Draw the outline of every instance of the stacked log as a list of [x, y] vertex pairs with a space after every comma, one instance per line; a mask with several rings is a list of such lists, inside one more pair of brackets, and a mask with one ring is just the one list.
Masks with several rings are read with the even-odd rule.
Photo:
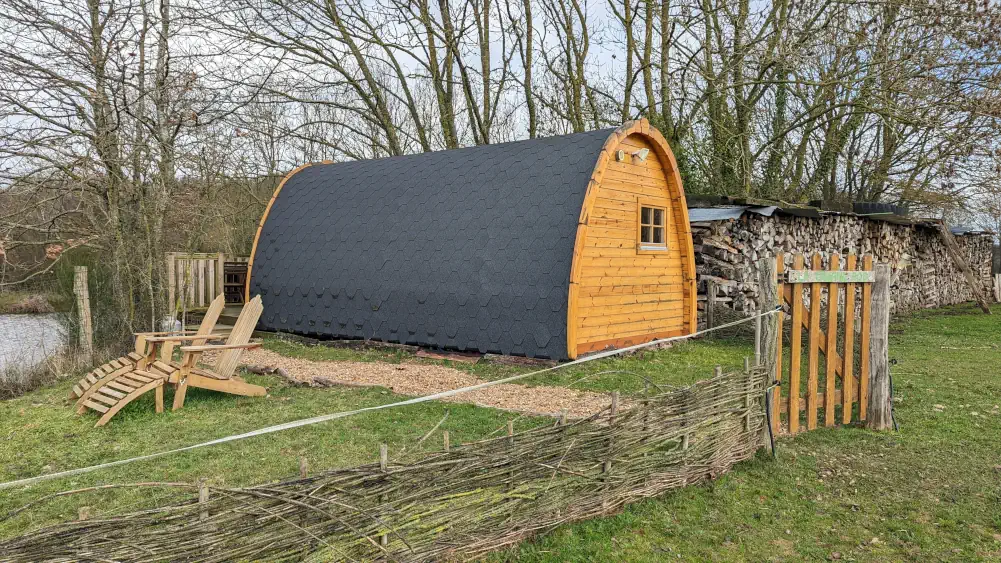
[[[837, 252], [842, 257], [841, 268], [845, 267], [844, 259], [847, 254], [872, 254], [876, 262], [890, 264], [893, 273], [891, 291], [893, 314], [973, 300], [973, 294], [961, 272], [957, 269], [933, 227], [919, 225], [902, 225], [850, 215], [827, 215], [817, 218], [777, 215], [770, 217], [747, 213], [738, 219], [692, 223], [698, 281], [700, 317], [703, 310], [709, 280], [715, 282], [717, 307], [724, 307], [745, 315], [758, 311], [757, 262], [761, 257], [773, 257], [779, 252], [784, 252], [787, 270], [791, 267], [793, 254], [809, 256], [820, 252], [826, 269], [830, 255]], [[972, 234], [955, 237], [966, 258], [988, 293], [991, 287], [992, 235]]]

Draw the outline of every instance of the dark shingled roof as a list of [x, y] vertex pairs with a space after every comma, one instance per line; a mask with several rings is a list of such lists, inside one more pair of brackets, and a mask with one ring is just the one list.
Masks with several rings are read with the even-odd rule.
[[261, 231], [251, 273], [250, 293], [263, 296], [262, 329], [337, 338], [371, 339], [473, 351], [567, 359], [566, 332], [569, 276], [578, 221], [588, 182], [602, 147], [613, 129], [571, 135], [365, 161], [313, 165], [289, 177], [274, 203]]

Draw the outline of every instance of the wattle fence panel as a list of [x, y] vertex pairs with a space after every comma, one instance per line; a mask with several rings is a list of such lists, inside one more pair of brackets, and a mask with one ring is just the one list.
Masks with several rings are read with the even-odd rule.
[[0, 544], [0, 561], [83, 559], [112, 561], [355, 560], [423, 561], [474, 557], [566, 523], [614, 512], [627, 503], [716, 477], [740, 461], [752, 458], [765, 441], [767, 374], [764, 367], [751, 367], [741, 372], [717, 375], [680, 390], [638, 398], [620, 412], [614, 405], [584, 420], [558, 423], [462, 445], [449, 444], [445, 436], [443, 451], [416, 459], [395, 461], [383, 447], [380, 463], [328, 471], [309, 477], [239, 490], [202, 486], [190, 501], [136, 513], [66, 523], [35, 531]]

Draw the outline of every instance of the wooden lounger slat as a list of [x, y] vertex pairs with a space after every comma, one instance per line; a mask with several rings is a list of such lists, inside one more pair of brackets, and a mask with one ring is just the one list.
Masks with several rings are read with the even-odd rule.
[[174, 373], [172, 372], [177, 371], [177, 368], [169, 364], [163, 362], [158, 360], [153, 363], [153, 366], [167, 374]]
[[92, 385], [95, 382], [100, 378], [96, 375], [92, 372], [91, 371], [84, 379], [87, 383]]
[[117, 380], [135, 368], [130, 364], [121, 368], [103, 376], [92, 385], [82, 380], [79, 385], [82, 392], [76, 395], [76, 409], [78, 414], [82, 414], [86, 409], [84, 403], [92, 395], [113, 381]]
[[121, 368], [123, 364], [121, 363], [119, 359], [114, 359], [107, 363], [109, 364], [115, 369], [117, 369]]
[[214, 379], [220, 380], [231, 379], [229, 378], [225, 378], [221, 376], [210, 370], [199, 368], [192, 368], [191, 372], [206, 377]]
[[164, 379], [162, 376], [154, 372], [139, 370], [135, 370], [132, 374], [147, 378], [151, 381], [160, 379]]
[[139, 381], [143, 383], [147, 383], [152, 380], [159, 378], [147, 372], [135, 370], [137, 371], [128, 372], [127, 377]]
[[92, 409], [102, 413], [106, 413], [109, 409], [109, 408], [99, 403], [89, 400], [84, 403], [85, 406]]
[[172, 373], [177, 370], [168, 371], [159, 369], [155, 366], [149, 366], [149, 372], [153, 374], [160, 379], [166, 379], [170, 377]]
[[104, 395], [119, 400], [125, 397], [127, 394], [114, 389], [112, 389], [110, 384], [101, 389], [100, 393], [96, 394], [95, 396], [103, 394]]
[[101, 403], [103, 403], [109, 406], [113, 406], [118, 402], [119, 398], [108, 396], [103, 394], [104, 390], [103, 388], [101, 391], [91, 396], [91, 400], [95, 400]]
[[[162, 391], [162, 387], [165, 383], [163, 379], [156, 379], [143, 386], [136, 389], [106, 412], [98, 421], [95, 425], [97, 427], [102, 426], [108, 422], [117, 412], [143, 394], [151, 390]], [[157, 412], [162, 412], [162, 395], [158, 395], [156, 399], [157, 401]]]
[[119, 381], [126, 384], [137, 388], [142, 386], [148, 383], [148, 381], [141, 380], [130, 373], [130, 374], [120, 377]]
[[126, 356], [130, 359], [134, 361], [138, 361], [142, 359], [144, 357], [143, 356], [135, 352], [131, 352]]
[[129, 386], [126, 382], [120, 381], [111, 381], [106, 386], [127, 393], [125, 394], [132, 392], [135, 388], [135, 386]]

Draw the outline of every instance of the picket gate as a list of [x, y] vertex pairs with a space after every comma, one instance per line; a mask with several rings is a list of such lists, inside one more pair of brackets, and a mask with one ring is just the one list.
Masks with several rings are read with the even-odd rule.
[[778, 315], [775, 379], [780, 383], [773, 392], [772, 411], [773, 430], [792, 434], [817, 428], [820, 423], [827, 427], [865, 421], [869, 397], [870, 328], [872, 311], [872, 285], [875, 279], [872, 257], [867, 255], [860, 260], [852, 254], [845, 257], [844, 269], [839, 254], [831, 254], [825, 270], [819, 253], [812, 256], [808, 269], [804, 255], [794, 255], [791, 268], [786, 268], [784, 255], [777, 255], [778, 294], [784, 310], [790, 311], [790, 327], [788, 338], [784, 332], [785, 315]]

